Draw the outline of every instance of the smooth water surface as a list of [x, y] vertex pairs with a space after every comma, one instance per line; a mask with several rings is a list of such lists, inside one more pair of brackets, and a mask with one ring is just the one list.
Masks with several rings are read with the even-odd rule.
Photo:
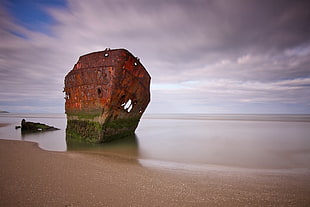
[[[0, 115], [0, 124], [2, 123], [6, 125], [0, 128], [0, 139], [6, 139], [19, 140], [30, 141], [38, 143], [39, 147], [45, 150], [54, 151], [65, 151], [67, 150], [66, 146], [65, 137], [66, 122], [66, 118], [65, 114], [17, 114], [5, 113]], [[20, 129], [15, 129], [15, 126], [20, 126], [23, 118], [27, 121], [43, 123], [60, 129], [61, 130], [43, 132], [22, 134]]]
[[[310, 169], [310, 115], [192, 115], [146, 115], [142, 118], [134, 136], [100, 145], [71, 144], [67, 146], [65, 140], [66, 118], [64, 114], [0, 114], [0, 123], [9, 123], [9, 125], [0, 127], [0, 138], [31, 141], [37, 142], [42, 149], [55, 151], [80, 150], [96, 152], [110, 153], [137, 158], [142, 165], [163, 165], [206, 166], [211, 165], [261, 169]], [[20, 124], [22, 118], [31, 121], [39, 122], [54, 126], [62, 130], [22, 135], [19, 129], [15, 130], [15, 126]]]
[[217, 165], [237, 167], [272, 169], [305, 168], [310, 168], [310, 116], [302, 115], [172, 115], [168, 116], [157, 116], [145, 117], [140, 124], [137, 134], [139, 141], [139, 156], [148, 159], [156, 158], [158, 160], [182, 164]]

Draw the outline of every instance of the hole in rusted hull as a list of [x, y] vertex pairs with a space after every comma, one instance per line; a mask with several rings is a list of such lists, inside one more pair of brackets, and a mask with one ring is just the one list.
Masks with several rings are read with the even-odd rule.
[[97, 88], [98, 97], [100, 97], [98, 98], [102, 97], [102, 92], [101, 88]]
[[130, 99], [126, 102], [125, 102], [122, 104], [121, 105], [125, 111], [126, 110], [128, 112], [130, 112], [131, 111], [133, 107], [132, 100]]

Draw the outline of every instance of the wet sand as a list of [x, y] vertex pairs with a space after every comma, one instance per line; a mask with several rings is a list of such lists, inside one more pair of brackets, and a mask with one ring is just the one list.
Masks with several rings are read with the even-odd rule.
[[0, 127], [3, 127], [11, 124], [8, 123], [0, 123]]
[[28, 142], [0, 140], [0, 206], [310, 206], [310, 175], [303, 173], [272, 172], [239, 170], [237, 171], [213, 170], [201, 172], [188, 172], [149, 168], [141, 166], [138, 161], [134, 159], [106, 154], [96, 154], [73, 152], [50, 152], [39, 149], [35, 143]]

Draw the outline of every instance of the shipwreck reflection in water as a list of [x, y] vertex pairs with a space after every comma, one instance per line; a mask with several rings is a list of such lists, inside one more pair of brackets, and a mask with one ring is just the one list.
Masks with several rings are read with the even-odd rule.
[[66, 137], [67, 149], [69, 151], [79, 151], [83, 152], [100, 153], [105, 153], [128, 157], [131, 158], [137, 158], [139, 155], [139, 148], [138, 137], [135, 135], [125, 137], [120, 139], [114, 140], [110, 142], [106, 142], [102, 144], [95, 144], [82, 142], [77, 139], [72, 135], [70, 133], [66, 133]]

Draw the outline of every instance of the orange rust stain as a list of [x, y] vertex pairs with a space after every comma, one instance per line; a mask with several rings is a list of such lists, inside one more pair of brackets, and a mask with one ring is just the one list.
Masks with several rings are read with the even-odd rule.
[[[64, 91], [66, 94], [65, 98], [66, 100], [65, 106], [67, 115], [82, 113], [96, 113], [100, 115], [109, 113], [109, 117], [115, 118], [119, 117], [123, 118], [134, 117], [140, 117], [146, 108], [150, 100], [150, 76], [138, 59], [126, 50], [122, 49], [116, 50], [108, 50], [89, 54], [80, 57], [73, 69], [69, 72], [65, 78], [65, 86]], [[130, 114], [129, 110], [124, 108], [124, 104], [130, 100], [131, 102]]]

